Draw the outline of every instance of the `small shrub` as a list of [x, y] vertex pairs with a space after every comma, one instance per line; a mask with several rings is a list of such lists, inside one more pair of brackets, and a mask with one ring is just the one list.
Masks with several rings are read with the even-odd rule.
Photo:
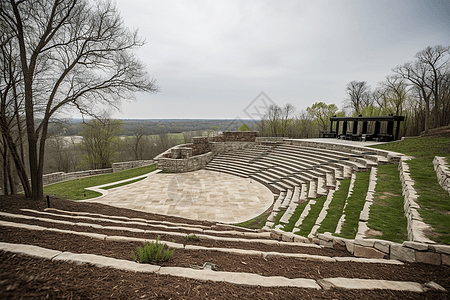
[[169, 248], [165, 249], [166, 244], [159, 244], [160, 236], [158, 236], [155, 242], [145, 242], [144, 248], [138, 246], [136, 253], [133, 251], [131, 252], [131, 256], [133, 260], [140, 263], [144, 263], [164, 261], [168, 260], [174, 253], [174, 249], [170, 250]]
[[199, 240], [199, 238], [194, 234], [188, 234], [190, 235], [186, 235], [184, 238], [187, 240]]

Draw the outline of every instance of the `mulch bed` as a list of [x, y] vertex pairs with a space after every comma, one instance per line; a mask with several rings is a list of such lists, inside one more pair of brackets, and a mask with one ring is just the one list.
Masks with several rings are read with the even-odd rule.
[[[423, 294], [386, 291], [326, 290], [250, 287], [223, 283], [203, 282], [195, 280], [152, 274], [143, 274], [89, 266], [85, 265], [81, 266], [62, 262], [57, 262], [0, 252], [0, 298], [12, 299], [29, 298], [69, 298], [73, 299], [92, 298], [147, 299], [232, 299], [236, 298], [249, 299], [290, 299], [309, 298], [332, 299], [425, 299], [446, 299], [450, 293], [428, 292]], [[450, 268], [446, 266], [434, 266], [422, 264], [407, 264], [400, 266], [378, 264], [309, 262], [291, 258], [249, 256], [223, 253], [214, 251], [193, 251], [176, 249], [174, 256], [167, 261], [157, 265], [188, 267], [209, 262], [219, 265], [219, 271], [243, 272], [260, 274], [266, 276], [282, 276], [290, 278], [308, 278], [317, 279], [331, 277], [365, 278], [421, 282], [435, 281], [450, 291]], [[136, 242], [120, 242], [102, 241], [83, 236], [0, 227], [0, 241], [14, 243], [24, 243], [62, 251], [96, 254], [121, 259], [131, 260], [130, 252], [143, 244]], [[179, 223], [200, 224], [209, 226], [214, 223], [193, 221], [180, 218], [163, 216], [112, 207], [106, 205], [51, 199], [51, 206], [63, 210], [80, 211], [138, 218], [162, 220]], [[329, 249], [312, 249], [303, 247], [271, 246], [260, 244], [217, 242], [207, 240], [193, 241], [173, 236], [174, 241], [210, 247], [226, 247], [264, 251], [293, 252], [332, 256], [350, 256], [348, 252]], [[19, 208], [29, 208], [40, 210], [46, 208], [45, 201], [38, 203], [25, 199], [21, 196], [0, 196], [0, 211], [25, 214]], [[123, 231], [102, 230], [86, 227], [72, 226], [15, 219], [2, 218], [2, 220], [33, 224], [48, 227], [100, 233], [110, 235], [121, 235], [151, 238], [155, 237]], [[172, 241], [172, 237], [163, 235], [162, 240]]]

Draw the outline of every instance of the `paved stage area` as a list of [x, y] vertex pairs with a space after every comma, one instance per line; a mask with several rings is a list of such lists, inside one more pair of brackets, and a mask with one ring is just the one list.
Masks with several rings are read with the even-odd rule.
[[160, 214], [170, 215], [192, 219], [213, 221], [227, 223], [237, 223], [251, 219], [261, 214], [271, 206], [274, 198], [272, 192], [265, 186], [249, 179], [207, 170], [201, 170], [193, 172], [174, 174], [162, 174], [152, 173], [145, 179], [135, 183], [108, 190], [107, 196], [85, 201], [106, 204], [114, 206]]

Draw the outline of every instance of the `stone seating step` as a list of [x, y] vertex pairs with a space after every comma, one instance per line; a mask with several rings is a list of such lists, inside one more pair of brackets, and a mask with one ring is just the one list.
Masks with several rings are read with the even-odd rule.
[[259, 170], [260, 169], [247, 165], [249, 164], [243, 164], [239, 162], [225, 161], [217, 160], [213, 160], [207, 165], [210, 166], [229, 166], [239, 168], [247, 172], [255, 172]]
[[249, 177], [248, 173], [244, 171], [242, 171], [238, 169], [231, 169], [227, 167], [206, 166], [205, 169], [207, 170], [219, 172], [237, 176], [245, 178]]
[[[87, 264], [100, 268], [112, 268], [124, 271], [129, 271], [143, 273], [152, 273], [186, 278], [203, 281], [225, 282], [231, 284], [251, 286], [276, 287], [292, 287], [306, 289], [327, 290], [332, 288], [364, 290], [374, 290], [378, 289], [422, 293], [429, 291], [435, 291], [446, 292], [444, 288], [435, 282], [419, 283], [415, 282], [380, 280], [335, 277], [337, 278], [323, 278], [318, 280], [305, 278], [289, 278], [278, 276], [268, 277], [259, 275], [254, 273], [243, 273], [227, 272], [207, 270], [195, 270], [191, 268], [173, 267], [162, 267], [157, 265], [143, 264], [136, 264], [135, 262], [123, 260], [92, 254], [74, 253], [57, 251], [32, 245], [4, 243], [0, 243], [0, 250], [21, 255], [36, 257], [42, 259], [82, 265]], [[305, 260], [312, 260], [332, 263], [337, 261], [337, 258], [322, 257], [303, 254], [295, 254], [288, 257], [294, 257]], [[239, 251], [238, 254], [255, 255], [261, 255], [257, 252]], [[263, 258], [271, 255], [271, 253], [262, 254]], [[222, 248], [218, 248], [213, 251], [227, 250]], [[379, 259], [375, 263], [382, 263]]]

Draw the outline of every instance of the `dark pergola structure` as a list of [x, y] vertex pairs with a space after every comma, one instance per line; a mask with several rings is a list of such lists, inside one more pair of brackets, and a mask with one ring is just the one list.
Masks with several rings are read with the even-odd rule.
[[[331, 124], [329, 132], [323, 132], [323, 137], [330, 137], [341, 138], [351, 140], [365, 140], [390, 141], [399, 139], [400, 122], [405, 120], [405, 116], [394, 116], [381, 116], [365, 117], [361, 116], [355, 117], [330, 117]], [[375, 122], [374, 132], [371, 133], [367, 133], [368, 126], [368, 122]], [[381, 122], [387, 122], [387, 129], [385, 133], [380, 133], [381, 126]], [[348, 122], [353, 122], [352, 132], [348, 132]], [[358, 135], [359, 123], [362, 123], [361, 133]], [[342, 133], [340, 133], [340, 122], [342, 122]], [[336, 123], [334, 131], [333, 129], [333, 124]], [[394, 133], [394, 125], [396, 125], [395, 132], [395, 136]]]

